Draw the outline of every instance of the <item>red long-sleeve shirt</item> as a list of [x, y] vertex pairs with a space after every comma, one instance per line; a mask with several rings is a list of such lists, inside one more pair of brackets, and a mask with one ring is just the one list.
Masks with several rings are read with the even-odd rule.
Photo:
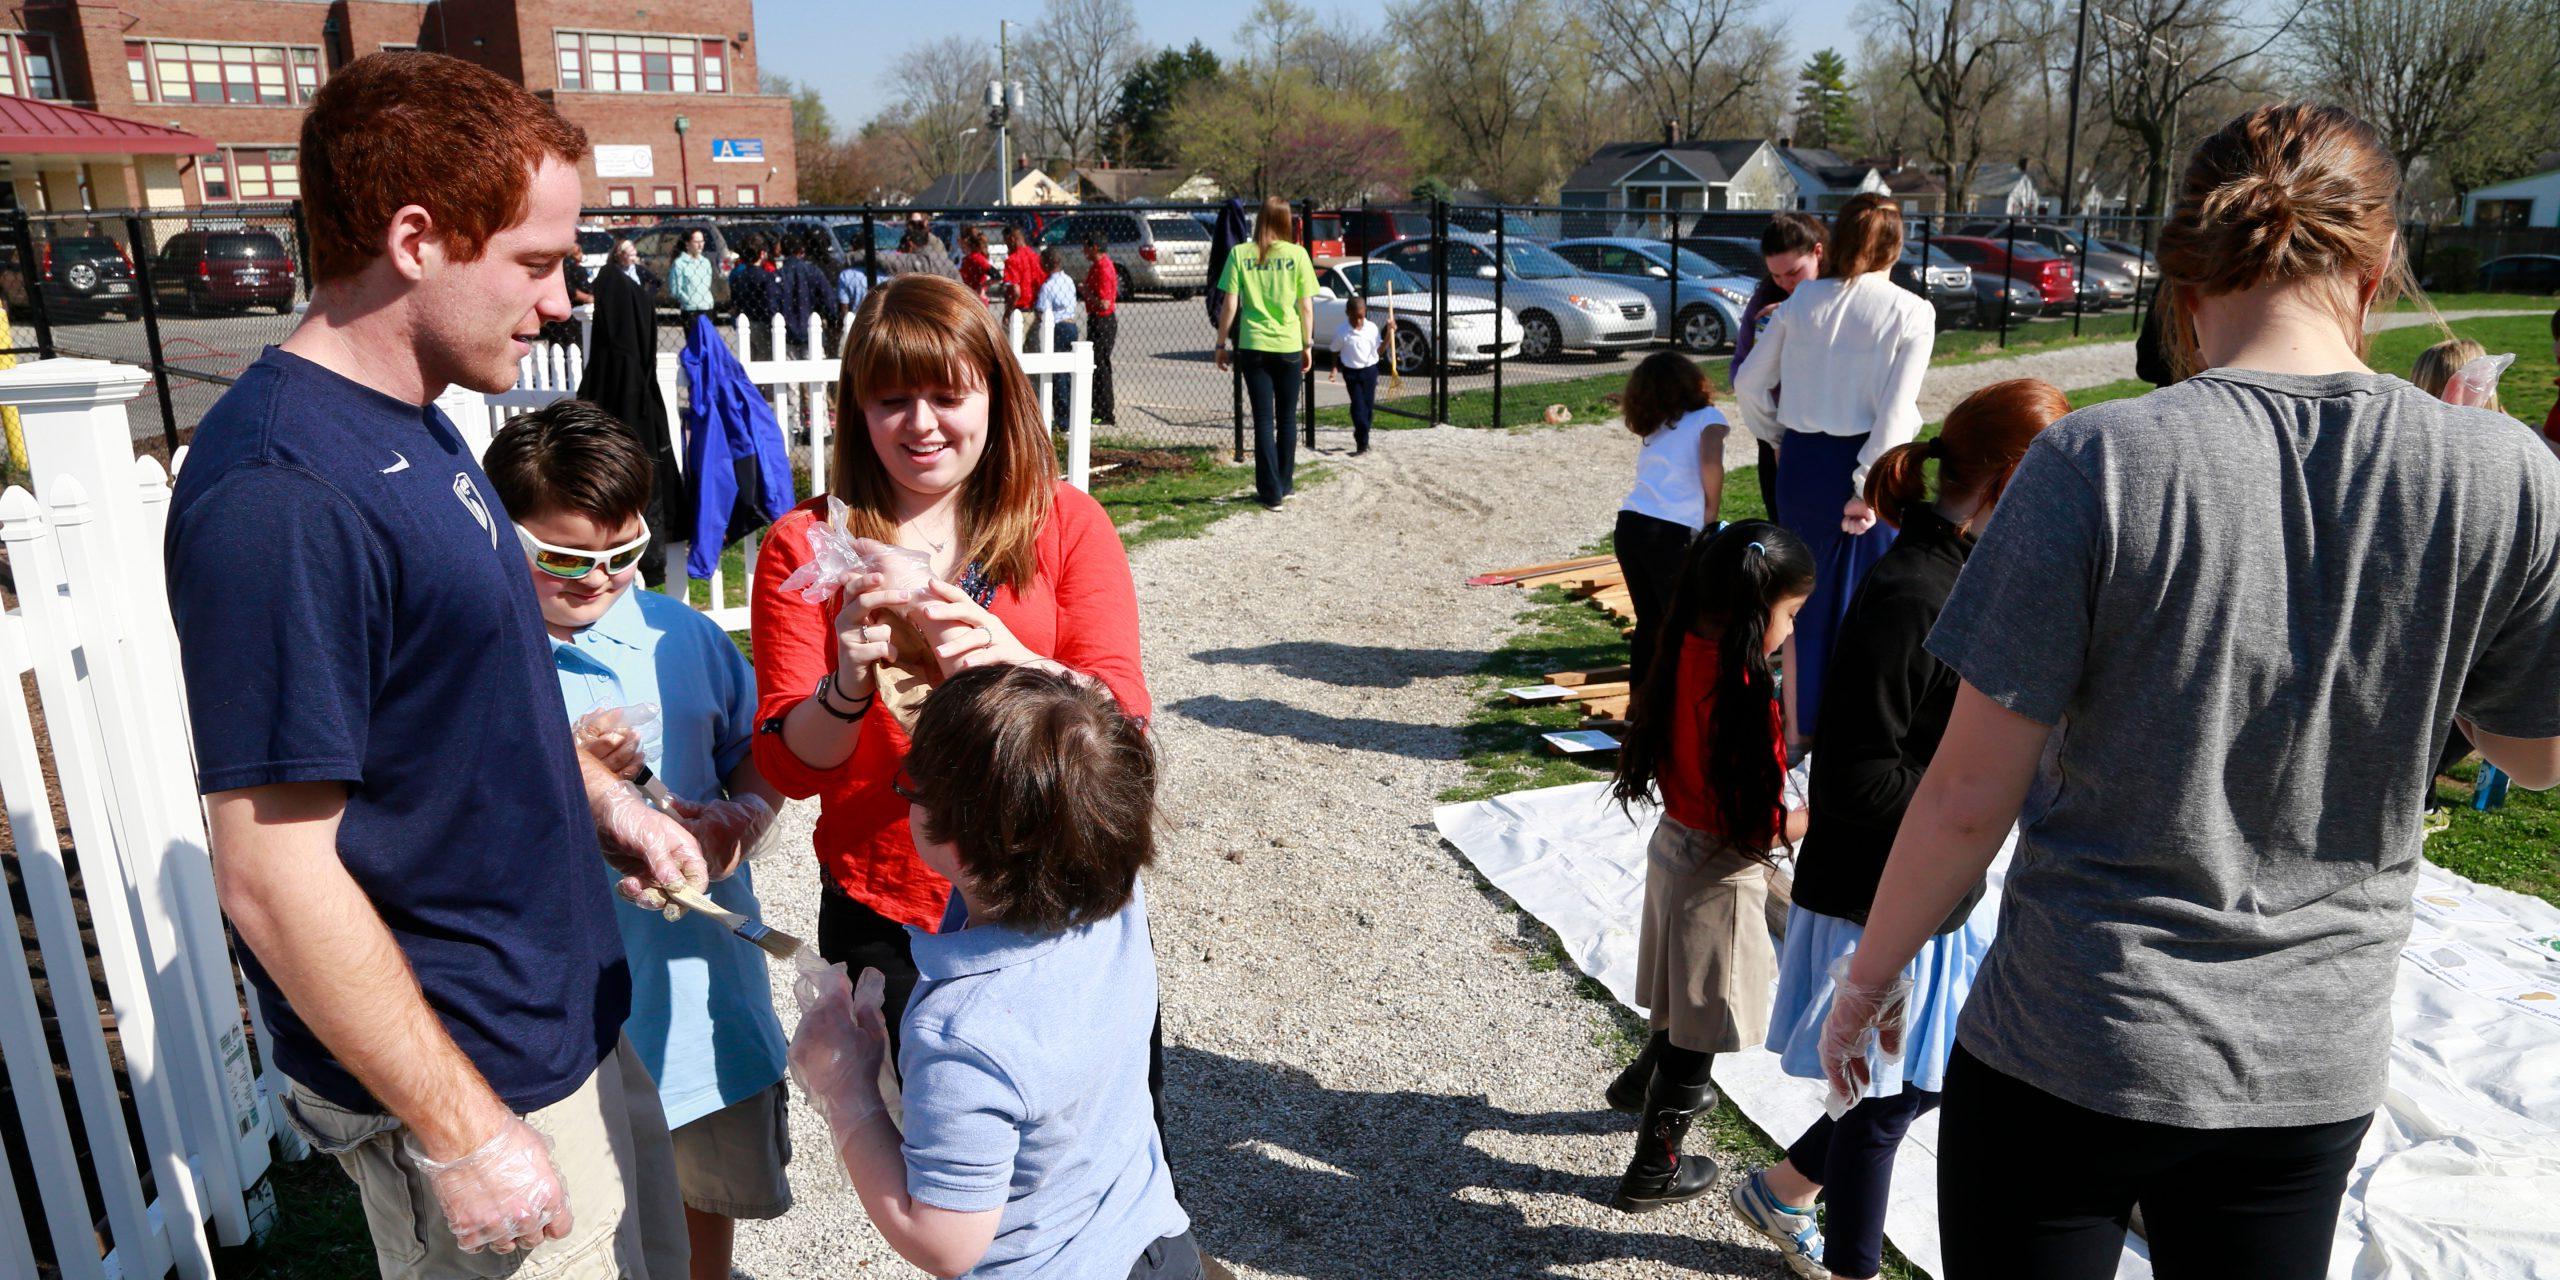
[[[876, 702], [864, 718], [853, 756], [833, 769], [816, 770], [799, 759], [778, 732], [754, 734], [754, 758], [764, 777], [786, 796], [822, 800], [814, 841], [823, 874], [846, 894], [891, 919], [928, 929], [939, 926], [950, 884], [920, 861], [908, 829], [908, 804], [890, 789], [910, 741], [886, 707]], [[1062, 482], [1050, 518], [1035, 539], [1035, 578], [1023, 589], [999, 587], [989, 608], [1026, 648], [1103, 681], [1129, 714], [1143, 718], [1152, 712], [1140, 662], [1136, 598], [1125, 551], [1106, 511], [1088, 495]], [[750, 610], [760, 724], [790, 712], [835, 665], [834, 604], [814, 605], [780, 589], [781, 582], [810, 559], [809, 529], [825, 514], [823, 495], [795, 508], [770, 529], [757, 562]]]
[[1011, 309], [1018, 311], [1033, 311], [1038, 293], [1049, 277], [1038, 249], [1024, 246], [1009, 249], [1003, 268], [1003, 278], [1012, 288]]

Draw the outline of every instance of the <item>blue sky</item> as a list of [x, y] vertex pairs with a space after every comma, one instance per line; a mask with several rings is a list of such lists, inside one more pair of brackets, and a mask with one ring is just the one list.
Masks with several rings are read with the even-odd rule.
[[[937, 4], [898, 0], [756, 0], [758, 66], [816, 86], [840, 127], [857, 124], [877, 113], [889, 100], [888, 71], [895, 58], [908, 46], [958, 32], [985, 41], [992, 52], [999, 20], [1034, 21], [1043, 7], [1037, 0], [965, 1]], [[1226, 56], [1251, 0], [1132, 0], [1139, 19], [1139, 42], [1147, 49], [1183, 45], [1196, 38]], [[1796, 61], [1828, 42], [1849, 52], [1856, 45], [1851, 23], [1856, 0], [1770, 0], [1763, 15], [1786, 14]], [[1382, 25], [1383, 3], [1348, 5], [1332, 0], [1299, 0], [1321, 14], [1364, 14], [1350, 21], [1372, 33]]]

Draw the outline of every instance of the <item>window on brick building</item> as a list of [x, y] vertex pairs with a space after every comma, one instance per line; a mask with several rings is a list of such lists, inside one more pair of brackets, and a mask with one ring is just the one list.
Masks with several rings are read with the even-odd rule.
[[303, 106], [319, 86], [319, 54], [315, 47], [135, 40], [126, 44], [129, 77], [136, 100], [176, 104]]
[[631, 207], [634, 203], [634, 188], [627, 186], [613, 186], [608, 189], [608, 205], [612, 207]]
[[47, 35], [0, 31], [0, 93], [43, 99], [63, 98], [56, 72], [52, 38]]
[[754, 206], [760, 204], [760, 197], [759, 188], [754, 185], [741, 185], [736, 188], [735, 203], [740, 206]]
[[288, 201], [300, 197], [298, 150], [292, 147], [242, 147], [225, 149], [231, 165], [238, 199], [243, 202]]
[[203, 200], [208, 203], [216, 201], [229, 201], [233, 198], [230, 184], [228, 163], [218, 154], [204, 159], [199, 165], [199, 178]]
[[677, 203], [677, 188], [672, 186], [659, 186], [652, 189], [652, 205], [656, 207], [674, 207]]
[[725, 45], [717, 38], [564, 31], [554, 33], [560, 88], [566, 91], [637, 93], [725, 92]]
[[708, 207], [716, 207], [719, 203], [717, 187], [712, 185], [697, 185], [694, 189], [692, 202], [695, 206]]

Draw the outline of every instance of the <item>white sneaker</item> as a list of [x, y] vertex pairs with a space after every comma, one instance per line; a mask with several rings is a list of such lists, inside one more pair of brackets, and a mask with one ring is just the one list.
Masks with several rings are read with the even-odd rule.
[[1798, 1210], [1784, 1204], [1767, 1189], [1764, 1170], [1756, 1171], [1734, 1184], [1728, 1194], [1729, 1203], [1747, 1224], [1778, 1247], [1782, 1259], [1793, 1273], [1808, 1280], [1829, 1280], [1831, 1273], [1823, 1262], [1823, 1240], [1812, 1208]]

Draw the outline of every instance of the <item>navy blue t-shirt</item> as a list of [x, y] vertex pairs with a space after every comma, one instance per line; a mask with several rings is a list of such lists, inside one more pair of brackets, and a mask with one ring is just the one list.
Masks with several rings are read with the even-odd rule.
[[[628, 974], [545, 632], [511, 522], [464, 441], [440, 412], [379, 393], [298, 357], [270, 347], [204, 417], [176, 486], [166, 537], [169, 596], [180, 636], [202, 792], [293, 782], [340, 781], [349, 788], [338, 853], [405, 953], [428, 1000], [459, 1047], [511, 1109], [526, 1113], [572, 1094], [615, 1044], [629, 1008]], [[253, 957], [245, 955], [285, 1074], [342, 1107], [381, 1109], [315, 1038]]]

